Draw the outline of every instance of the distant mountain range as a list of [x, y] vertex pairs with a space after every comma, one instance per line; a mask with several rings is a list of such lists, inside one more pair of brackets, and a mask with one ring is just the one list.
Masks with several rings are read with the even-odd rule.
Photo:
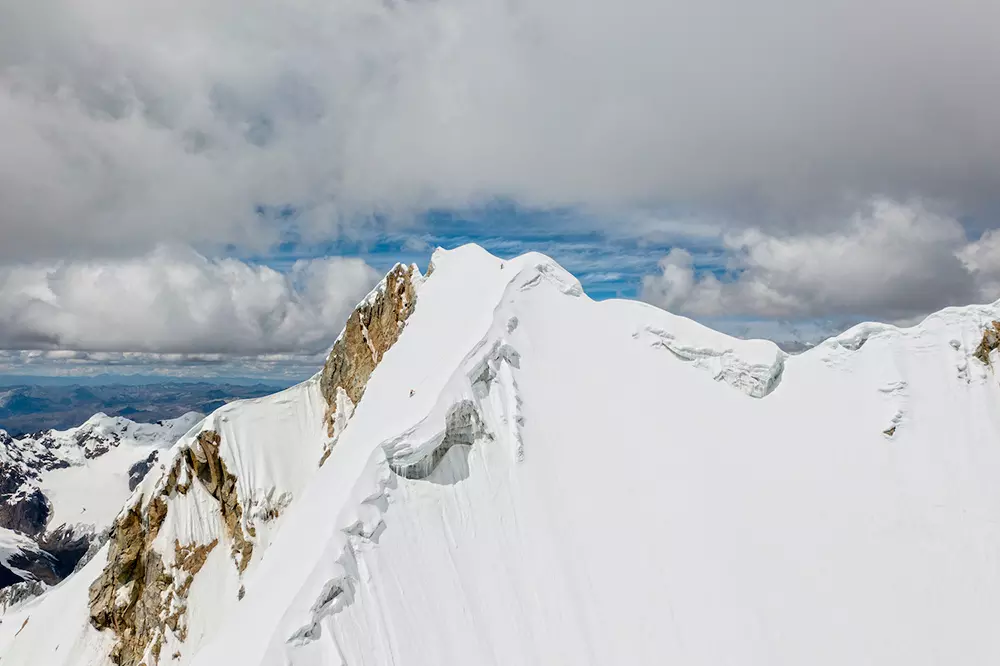
[[60, 581], [79, 566], [103, 544], [109, 527], [126, 499], [156, 463], [161, 453], [203, 418], [203, 414], [190, 412], [178, 418], [152, 423], [136, 423], [126, 418], [97, 413], [79, 426], [64, 430], [48, 430], [17, 438], [0, 430], [0, 607], [31, 596]]
[[20, 385], [3, 387], [0, 391], [0, 428], [15, 436], [51, 429], [65, 429], [82, 423], [95, 413], [102, 412], [110, 416], [123, 416], [138, 422], [149, 422], [175, 418], [189, 412], [210, 413], [233, 399], [258, 397], [270, 394], [283, 386], [271, 383], [260, 383], [252, 385], [223, 384], [206, 382], [171, 382], [136, 385], [120, 383], [106, 385]]

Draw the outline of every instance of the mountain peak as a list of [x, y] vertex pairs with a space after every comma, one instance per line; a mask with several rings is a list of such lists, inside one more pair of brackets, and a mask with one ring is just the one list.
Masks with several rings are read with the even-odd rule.
[[109, 542], [80, 570], [33, 602], [8, 609], [0, 628], [5, 663], [74, 666], [237, 663], [262, 666], [376, 664], [740, 662], [748, 655], [762, 663], [920, 663], [929, 654], [962, 654], [982, 664], [1000, 655], [1000, 645], [988, 640], [1000, 593], [989, 559], [1000, 509], [993, 496], [1000, 465], [994, 414], [1000, 387], [980, 343], [1000, 308], [988, 305], [943, 311], [910, 329], [864, 324], [794, 357], [767, 341], [735, 339], [643, 303], [589, 300], [575, 278], [547, 257], [535, 253], [505, 261], [471, 245], [435, 252], [425, 277], [413, 266], [396, 265], [351, 314], [319, 374], [274, 396], [226, 404], [186, 432], [159, 458], [114, 519]]

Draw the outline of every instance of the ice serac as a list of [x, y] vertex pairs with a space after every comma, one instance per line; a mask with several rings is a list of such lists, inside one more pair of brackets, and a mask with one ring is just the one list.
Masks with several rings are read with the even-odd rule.
[[646, 325], [632, 336], [637, 339], [644, 340], [653, 347], [665, 349], [681, 360], [709, 373], [716, 379], [752, 397], [762, 398], [771, 393], [780, 383], [787, 354], [772, 342], [761, 340], [740, 340], [728, 337], [687, 319], [663, 313], [658, 316], [671, 318], [667, 326]]
[[110, 542], [85, 567], [32, 601], [11, 601], [0, 619], [0, 663], [7, 665], [350, 666], [505, 664], [935, 664], [1000, 662], [1000, 582], [993, 554], [1000, 551], [1000, 379], [996, 373], [998, 304], [945, 309], [911, 328], [864, 323], [799, 355], [786, 355], [768, 343], [736, 340], [647, 305], [623, 300], [592, 302], [571, 275], [542, 254], [502, 260], [473, 245], [435, 253], [427, 278], [399, 266], [353, 315], [321, 374], [270, 398], [233, 403], [211, 415], [158, 457], [116, 521]]

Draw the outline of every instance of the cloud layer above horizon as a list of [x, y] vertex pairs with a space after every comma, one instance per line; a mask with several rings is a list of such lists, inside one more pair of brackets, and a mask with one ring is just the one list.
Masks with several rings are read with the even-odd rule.
[[125, 3], [120, 0], [1, 0], [0, 16], [0, 200], [5, 202], [0, 259], [9, 261], [145, 252], [161, 242], [265, 247], [282, 235], [265, 207], [295, 205], [299, 230], [322, 238], [360, 232], [376, 213], [402, 223], [429, 207], [470, 205], [501, 195], [529, 206], [635, 207], [669, 205], [725, 217], [731, 224], [797, 229], [841, 225], [846, 215], [876, 194], [902, 201], [917, 196], [944, 202], [958, 215], [985, 215], [1000, 200], [1000, 93], [992, 83], [1000, 79], [1000, 4], [960, 0], [815, 1], [624, 0], [620, 3], [489, 0], [236, 2]]
[[[355, 305], [381, 276], [361, 260], [337, 257], [298, 261], [285, 273], [233, 259], [210, 260], [190, 250], [162, 247], [134, 259], [64, 262], [0, 267], [0, 349], [61, 350], [76, 352], [134, 352], [188, 355], [318, 354], [331, 345]], [[51, 354], [47, 358], [72, 360], [75, 356]]]
[[[425, 238], [441, 236], [427, 219], [430, 211], [469, 211], [507, 201], [513, 211], [463, 233], [450, 227], [445, 238], [477, 241], [525, 232], [522, 211], [558, 211], [533, 218], [550, 252], [604, 295], [631, 295], [704, 320], [772, 321], [906, 320], [941, 307], [1000, 298], [1000, 39], [1000, 4], [973, 0], [763, 0], [753, 3], [724, 0], [301, 0], [289, 3], [236, 0], [129, 3], [122, 0], [0, 0], [0, 349], [10, 352], [0, 366], [41, 359], [92, 362], [214, 362], [215, 355], [308, 360], [330, 343], [356, 299], [379, 277], [367, 257], [323, 259], [347, 242], [365, 246], [392, 235], [405, 255], [430, 253]], [[284, 247], [313, 248], [277, 266]], [[535, 249], [528, 238], [493, 248]]]
[[660, 262], [660, 272], [643, 278], [642, 298], [667, 309], [698, 317], [735, 316], [799, 319], [840, 316], [877, 318], [884, 321], [904, 320], [951, 305], [993, 301], [1000, 297], [1000, 234], [988, 230], [976, 242], [968, 242], [962, 226], [956, 219], [930, 212], [918, 202], [905, 204], [881, 199], [852, 215], [844, 229], [783, 236], [752, 229], [725, 235], [722, 240], [728, 254], [723, 280], [711, 273], [697, 275], [691, 254], [683, 248], [672, 248]]

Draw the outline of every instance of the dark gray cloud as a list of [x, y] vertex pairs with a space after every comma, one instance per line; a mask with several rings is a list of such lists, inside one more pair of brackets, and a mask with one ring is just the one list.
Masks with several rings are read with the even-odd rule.
[[425, 2], [180, 0], [169, 4], [129, 3], [118, 0], [0, 0], [0, 261], [143, 252], [161, 242], [266, 245], [276, 239], [275, 225], [254, 214], [254, 205], [294, 203], [302, 210], [304, 231], [328, 237], [351, 232], [356, 221], [374, 210], [401, 216], [429, 205], [460, 205], [501, 194], [533, 206], [572, 205], [612, 209], [654, 207], [670, 202], [726, 218], [729, 224], [779, 225], [797, 230], [841, 227], [855, 206], [873, 196], [938, 199], [955, 214], [974, 214], [986, 227], [1000, 188], [1000, 39], [1000, 4], [966, 0], [803, 1], [629, 0], [612, 3], [589, 0], [430, 0]]

